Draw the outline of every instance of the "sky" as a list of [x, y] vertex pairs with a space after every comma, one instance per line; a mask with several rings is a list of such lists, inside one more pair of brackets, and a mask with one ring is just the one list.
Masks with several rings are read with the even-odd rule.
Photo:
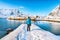
[[45, 16], [49, 14], [56, 6], [60, 4], [60, 0], [0, 0], [0, 9], [4, 8], [2, 9], [6, 8], [4, 9], [14, 8], [18, 8], [19, 10], [23, 10], [25, 13], [33, 15], [40, 15]]

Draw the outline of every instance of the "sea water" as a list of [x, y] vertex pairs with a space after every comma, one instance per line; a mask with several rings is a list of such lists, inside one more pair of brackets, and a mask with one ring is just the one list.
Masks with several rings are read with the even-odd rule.
[[[0, 18], [0, 38], [4, 37], [6, 34], [8, 28], [11, 28], [13, 30], [17, 28], [21, 23], [21, 21], [14, 20], [10, 20], [10, 21], [6, 19], [2, 18]], [[60, 36], [60, 23], [52, 22], [41, 21], [37, 21], [35, 22], [31, 22], [33, 23], [44, 30], [49, 31], [52, 33], [57, 34], [59, 34]]]
[[60, 35], [60, 23], [56, 22], [52, 22], [44, 21], [36, 21], [35, 24], [36, 25], [44, 30], [48, 31], [56, 35]]
[[6, 35], [7, 29], [9, 28], [13, 30], [17, 28], [21, 23], [17, 21], [8, 21], [8, 20], [4, 18], [0, 18], [0, 38], [1, 38]]

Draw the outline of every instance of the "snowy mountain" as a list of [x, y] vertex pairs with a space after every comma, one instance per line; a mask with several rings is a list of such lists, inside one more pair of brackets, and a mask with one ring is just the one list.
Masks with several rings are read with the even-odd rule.
[[29, 31], [26, 30], [27, 26], [27, 24], [21, 24], [17, 29], [13, 31], [9, 34], [1, 39], [2, 40], [60, 40], [60, 35], [59, 37], [49, 32], [44, 30], [33, 24], [31, 26], [31, 30]]
[[22, 12], [21, 12], [17, 9], [0, 9], [0, 17], [4, 17], [13, 16], [18, 16], [22, 14]]
[[54, 9], [53, 9], [51, 13], [50, 12], [49, 16], [53, 16], [60, 17], [60, 5], [59, 5]]

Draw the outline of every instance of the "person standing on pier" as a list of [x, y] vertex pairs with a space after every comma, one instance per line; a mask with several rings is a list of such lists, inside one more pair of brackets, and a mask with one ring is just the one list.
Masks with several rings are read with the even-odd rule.
[[27, 31], [30, 31], [31, 21], [30, 17], [29, 16], [26, 20], [27, 27]]

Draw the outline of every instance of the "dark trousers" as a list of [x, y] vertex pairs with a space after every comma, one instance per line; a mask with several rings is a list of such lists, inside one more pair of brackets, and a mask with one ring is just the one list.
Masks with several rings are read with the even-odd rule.
[[30, 31], [30, 28], [31, 24], [27, 25], [27, 31]]

